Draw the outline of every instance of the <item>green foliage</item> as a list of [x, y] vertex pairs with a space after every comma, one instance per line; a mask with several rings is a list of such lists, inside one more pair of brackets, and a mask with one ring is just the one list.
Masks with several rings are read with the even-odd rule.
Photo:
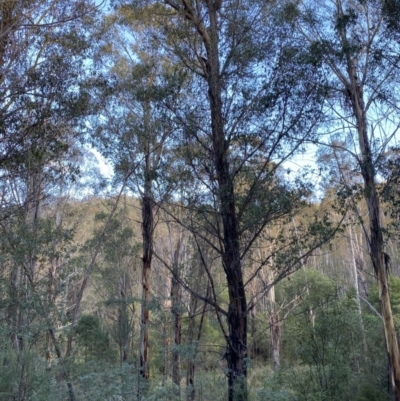
[[34, 350], [27, 348], [18, 351], [10, 347], [0, 350], [0, 363], [2, 367], [0, 370], [0, 399], [5, 401], [24, 400], [34, 401], [51, 400], [51, 395], [52, 377], [49, 373], [48, 365], [45, 362]]
[[385, 18], [387, 24], [389, 28], [396, 36], [399, 34], [400, 30], [399, 22], [400, 20], [400, 1], [398, 0], [384, 0], [383, 3], [383, 14]]
[[133, 365], [125, 364], [119, 365], [105, 363], [104, 361], [88, 361], [83, 367], [79, 376], [75, 378], [77, 386], [77, 398], [82, 401], [98, 401], [123, 399], [124, 400], [132, 400], [136, 399], [138, 373]]
[[[312, 253], [316, 267], [291, 274], [299, 265], [299, 258], [337, 233], [331, 218], [333, 209], [338, 222], [352, 200], [358, 207], [364, 191], [355, 139], [347, 80], [355, 77], [373, 118], [366, 123], [378, 133], [379, 128], [397, 127], [398, 55], [399, 0], [353, 1], [339, 13], [332, 2], [231, 2], [214, 0], [218, 32], [213, 36], [206, 2], [198, 2], [199, 9], [189, 10], [190, 1], [149, 2], [116, 0], [114, 12], [104, 17], [92, 48], [91, 34], [98, 29], [91, 1], [1, 1], [0, 56], [0, 191], [0, 399], [7, 401], [68, 401], [65, 368], [79, 401], [135, 400], [143, 383], [138, 370], [139, 305], [141, 300], [139, 224], [138, 200], [132, 198], [110, 218], [107, 210], [115, 199], [82, 203], [64, 200], [79, 174], [84, 153], [79, 140], [90, 139], [114, 165], [117, 183], [128, 181], [129, 189], [140, 195], [148, 178], [157, 214], [152, 292], [149, 323], [151, 376], [141, 401], [178, 400], [179, 389], [170, 379], [171, 355], [176, 351], [181, 359], [181, 399], [186, 389], [184, 379], [189, 359], [194, 359], [196, 400], [226, 400], [226, 342], [214, 310], [208, 305], [200, 336], [187, 341], [187, 315], [194, 295], [182, 289], [182, 344], [174, 347], [169, 280], [170, 238], [162, 231], [163, 217], [181, 224], [180, 236], [196, 236], [203, 263], [188, 244], [182, 252], [182, 282], [201, 295], [211, 276], [216, 301], [225, 310], [239, 300], [229, 298], [221, 257], [229, 256], [229, 245], [237, 243], [238, 257], [233, 276], [243, 267], [244, 287], [255, 303], [256, 316], [247, 320], [250, 329], [248, 366], [249, 400], [300, 401], [382, 401], [385, 397], [387, 382], [386, 356], [380, 319], [364, 302], [359, 310], [346, 261], [336, 268], [349, 254], [338, 239], [322, 249], [326, 261]], [[320, 165], [326, 168], [326, 195], [335, 193], [338, 205], [310, 204], [314, 183], [302, 172], [294, 179], [282, 172], [284, 163], [306, 148], [307, 141], [320, 142], [319, 133], [337, 132], [327, 143], [329, 150], [319, 152]], [[397, 147], [384, 154], [388, 141], [373, 141], [375, 167], [382, 181], [380, 194], [386, 202], [385, 217], [390, 217], [395, 239], [399, 231], [399, 160]], [[88, 265], [93, 255], [97, 255], [81, 305], [81, 315], [73, 332], [74, 350], [64, 359], [70, 312]], [[274, 303], [282, 325], [281, 371], [271, 373], [268, 308]], [[395, 323], [400, 328], [400, 278], [390, 277], [390, 290]], [[292, 274], [275, 285], [276, 299], [268, 304], [264, 297], [271, 280], [262, 276], [268, 268], [274, 277]], [[4, 6], [16, 6], [13, 29], [5, 33]], [[210, 50], [214, 38], [220, 59], [214, 76], [209, 75], [215, 52]], [[81, 221], [75, 223], [64, 204], [80, 209]], [[219, 107], [220, 117], [211, 122], [209, 105]], [[373, 287], [369, 301], [378, 310], [377, 288]], [[299, 209], [305, 211], [296, 229], [292, 223]], [[349, 77], [344, 77], [351, 61], [359, 61]], [[226, 215], [225, 189], [233, 206]], [[338, 107], [333, 113], [327, 110], [325, 101]], [[46, 334], [54, 328], [56, 345]], [[372, 10], [371, 19], [361, 22], [367, 10]], [[208, 264], [210, 277], [198, 270]], [[215, 97], [208, 86], [217, 80]], [[234, 217], [232, 225], [225, 225], [224, 217]], [[237, 228], [239, 234], [230, 241], [225, 241]], [[382, 31], [381, 16], [390, 30]], [[195, 316], [195, 331], [199, 328], [200, 316]]]
[[92, 315], [81, 315], [75, 329], [76, 336], [76, 340], [78, 347], [82, 347], [86, 356], [98, 359], [103, 358], [111, 357], [112, 355], [110, 347], [108, 334], [101, 328], [99, 317]]
[[[390, 294], [391, 306], [395, 325], [399, 330], [400, 326], [400, 278], [390, 274], [389, 279], [389, 290]], [[369, 299], [377, 311], [380, 311], [379, 295], [378, 291], [378, 287], [376, 283], [372, 286]]]
[[400, 328], [400, 278], [393, 276], [393, 275], [389, 277], [389, 283], [390, 299], [395, 325], [398, 328]]
[[266, 311], [263, 313], [257, 313], [254, 318], [250, 316], [248, 323], [249, 325], [249, 336], [248, 340], [249, 346], [249, 356], [256, 365], [260, 363], [265, 364], [270, 358], [270, 336], [268, 312]]
[[[373, 316], [364, 315], [361, 321], [354, 294], [350, 291], [343, 295], [332, 281], [316, 272], [309, 272], [294, 275], [290, 283], [285, 283], [284, 292], [301, 294], [304, 299], [294, 312], [292, 317], [285, 323], [283, 345], [285, 357], [283, 368], [273, 380], [273, 389], [280, 384], [298, 401], [314, 400], [318, 401], [349, 400], [365, 400], [368, 394], [376, 394], [377, 400], [384, 399], [385, 360], [381, 334], [377, 335], [381, 340], [376, 343], [376, 331], [380, 329], [380, 321]], [[376, 365], [372, 372], [369, 367], [371, 363]], [[278, 389], [277, 397], [281, 394]], [[308, 295], [304, 288], [308, 288]], [[269, 396], [275, 392], [268, 392]]]

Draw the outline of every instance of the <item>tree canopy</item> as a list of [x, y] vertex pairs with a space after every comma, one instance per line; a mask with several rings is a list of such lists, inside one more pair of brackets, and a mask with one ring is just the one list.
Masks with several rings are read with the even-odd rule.
[[[1, 399], [13, 401], [44, 400], [204, 400], [400, 400], [400, 358], [397, 338], [399, 320], [399, 105], [399, 6], [398, 1], [352, 0], [285, 1], [245, 0], [114, 0], [109, 4], [83, 0], [4, 0], [0, 4], [0, 326]], [[303, 155], [314, 153], [308, 165], [303, 162]], [[105, 164], [109, 172], [101, 176]]]

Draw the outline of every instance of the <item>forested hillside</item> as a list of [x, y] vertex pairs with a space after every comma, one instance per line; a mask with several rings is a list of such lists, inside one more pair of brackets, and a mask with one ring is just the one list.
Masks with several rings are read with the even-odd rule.
[[152, 400], [223, 401], [400, 401], [400, 358], [398, 340], [400, 324], [400, 6], [399, 0], [116, 0], [101, 3], [93, 0], [0, 0], [0, 401], [148, 401]]

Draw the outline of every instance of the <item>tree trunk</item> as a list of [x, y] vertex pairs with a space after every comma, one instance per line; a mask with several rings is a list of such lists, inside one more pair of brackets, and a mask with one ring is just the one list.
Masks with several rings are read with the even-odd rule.
[[61, 349], [55, 336], [54, 331], [51, 327], [48, 327], [48, 332], [51, 338], [51, 340], [54, 346], [55, 352], [59, 361], [60, 365], [60, 379], [62, 379], [66, 382], [68, 390], [70, 401], [76, 401], [76, 399], [72, 383], [71, 383], [68, 372], [65, 368], [65, 362], [63, 357], [62, 356]]
[[[353, 270], [353, 286], [355, 290], [356, 294], [356, 299], [358, 315], [359, 315], [360, 327], [363, 340], [364, 352], [367, 353], [367, 344], [364, 325], [363, 321], [361, 305], [359, 291], [357, 262], [358, 254], [357, 256], [354, 249], [353, 232], [351, 224], [349, 226], [349, 238], [351, 253], [352, 262]], [[356, 357], [355, 364], [357, 368], [357, 373], [359, 373], [359, 367], [358, 369], [359, 364], [358, 357]]]
[[[268, 292], [267, 296], [268, 300], [269, 308], [268, 307], [270, 329], [271, 341], [271, 354], [273, 365], [274, 372], [278, 372], [280, 365], [280, 355], [281, 333], [281, 325], [280, 321], [279, 314], [276, 310], [275, 297], [275, 286], [272, 286]], [[269, 283], [273, 283], [273, 272], [269, 270], [268, 275], [268, 279]]]
[[[229, 158], [229, 139], [225, 137], [225, 130], [223, 118], [223, 104], [222, 97], [223, 79], [220, 74], [219, 33], [219, 28], [218, 14], [221, 7], [221, 0], [214, 1], [206, 0], [202, 3], [206, 9], [206, 16], [197, 8], [193, 7], [191, 3], [183, 0], [178, 4], [171, 0], [164, 1], [179, 12], [183, 12], [184, 18], [190, 22], [201, 38], [207, 57], [201, 57], [204, 77], [207, 83], [211, 123], [211, 157], [217, 185], [215, 193], [217, 200], [222, 229], [220, 240], [223, 248], [221, 253], [223, 267], [226, 275], [229, 298], [227, 318], [228, 330], [226, 337], [227, 345], [226, 356], [228, 371], [228, 401], [247, 401], [247, 389], [246, 382], [247, 370], [246, 366], [247, 352], [247, 307], [240, 254], [238, 220], [235, 206], [234, 176], [230, 169]], [[208, 20], [206, 26], [204, 20]]]
[[206, 47], [208, 59], [207, 66], [208, 73], [207, 78], [211, 116], [212, 142], [214, 157], [213, 161], [218, 185], [218, 198], [220, 205], [220, 213], [223, 229], [223, 241], [224, 251], [222, 255], [222, 260], [227, 280], [229, 297], [228, 318], [228, 328], [229, 332], [226, 356], [228, 371], [228, 401], [247, 401], [247, 391], [246, 380], [247, 370], [246, 366], [247, 352], [247, 307], [240, 256], [238, 224], [235, 206], [235, 199], [234, 188], [228, 158], [229, 142], [225, 139], [222, 112], [222, 85], [220, 73], [220, 63], [218, 49], [219, 41], [218, 34], [217, 3], [209, 1], [207, 4], [210, 18], [209, 41]]
[[[192, 296], [192, 307], [189, 313], [188, 341], [188, 342], [192, 347], [188, 360], [187, 365], [187, 390], [188, 388], [187, 397], [187, 401], [191, 401], [195, 400], [195, 389], [194, 385], [195, 369], [195, 363], [194, 361], [197, 355], [199, 342], [200, 342], [205, 316], [207, 309], [207, 303], [203, 304], [200, 320], [197, 332], [197, 337], [195, 341], [194, 336], [195, 322], [195, 318], [197, 311], [197, 298], [194, 296]], [[207, 289], [206, 295], [206, 299], [210, 296], [211, 290], [210, 284], [208, 284]], [[200, 280], [200, 274], [199, 277]]]
[[191, 299], [189, 313], [188, 330], [187, 341], [189, 345], [189, 350], [187, 362], [187, 369], [186, 382], [187, 392], [186, 401], [194, 401], [195, 399], [194, 374], [195, 376], [195, 364], [194, 360], [196, 352], [197, 344], [194, 343], [194, 338], [195, 320], [198, 298], [191, 294]]
[[11, 329], [11, 340], [12, 346], [15, 350], [19, 350], [23, 344], [20, 344], [19, 327], [20, 305], [21, 299], [20, 290], [21, 271], [20, 266], [16, 264], [11, 269], [9, 281], [10, 283], [10, 291], [7, 315], [7, 322]]
[[172, 304], [172, 311], [174, 318], [173, 324], [174, 326], [174, 345], [172, 355], [172, 379], [178, 390], [176, 395], [180, 395], [180, 362], [181, 330], [181, 318], [180, 303], [178, 299], [180, 300], [179, 291], [179, 284], [176, 279], [173, 279], [172, 288], [171, 290], [174, 294]]
[[177, 390], [175, 395], [180, 397], [180, 357], [181, 349], [180, 351], [182, 333], [181, 314], [181, 287], [178, 280], [177, 275], [179, 278], [179, 269], [177, 253], [179, 252], [179, 245], [180, 241], [179, 240], [175, 254], [175, 260], [173, 268], [174, 270], [174, 274], [172, 278], [171, 287], [172, 314], [173, 316], [174, 342], [174, 346], [172, 352], [172, 377], [173, 383], [177, 386], [176, 388]]
[[145, 134], [150, 137], [145, 138], [144, 153], [145, 162], [144, 171], [144, 192], [142, 198], [142, 232], [143, 250], [142, 287], [141, 331], [140, 340], [140, 374], [143, 379], [148, 380], [149, 376], [149, 308], [151, 297], [151, 266], [153, 254], [153, 242], [154, 222], [153, 209], [154, 203], [152, 193], [152, 175], [150, 135], [151, 126], [150, 121], [150, 103], [147, 99], [144, 104], [144, 118]]
[[125, 276], [120, 278], [120, 303], [118, 309], [118, 316], [117, 320], [118, 326], [118, 335], [117, 339], [119, 347], [120, 359], [121, 364], [127, 361], [128, 353], [127, 351], [129, 346], [130, 334], [130, 329], [129, 318], [127, 308], [127, 299], [126, 295], [127, 285], [127, 281]]
[[281, 333], [281, 325], [279, 319], [279, 315], [271, 310], [269, 319], [270, 327], [272, 355], [274, 373], [278, 371], [280, 367], [280, 355]]
[[[10, 35], [13, 29], [13, 25], [15, 17], [14, 16], [14, 9], [16, 4], [16, 0], [9, 0], [7, 1], [2, 1], [0, 7], [1, 14], [0, 31], [0, 67], [3, 67], [5, 63], [5, 55], [7, 47], [10, 42]], [[0, 74], [0, 80], [2, 77]]]
[[[48, 272], [48, 302], [49, 306], [54, 305], [56, 298], [56, 274], [57, 268], [59, 264], [59, 260], [57, 256], [51, 260]], [[52, 356], [51, 353], [51, 344], [52, 340], [49, 332], [46, 332], [46, 361], [50, 366]]]
[[[170, 342], [171, 344], [170, 334], [169, 317], [167, 313], [165, 313], [164, 317], [164, 321], [162, 327], [163, 339], [164, 343], [163, 360], [163, 374], [162, 383], [164, 387], [169, 374], [169, 364]], [[165, 302], [164, 300], [164, 309], [168, 311], [171, 307], [171, 305], [170, 300], [166, 300]]]
[[142, 200], [142, 216], [143, 220], [142, 227], [143, 249], [142, 287], [141, 324], [140, 353], [140, 373], [143, 379], [149, 379], [149, 331], [148, 327], [149, 323], [149, 307], [151, 295], [151, 264], [153, 253], [153, 209], [152, 211], [153, 205], [152, 198], [146, 193]]

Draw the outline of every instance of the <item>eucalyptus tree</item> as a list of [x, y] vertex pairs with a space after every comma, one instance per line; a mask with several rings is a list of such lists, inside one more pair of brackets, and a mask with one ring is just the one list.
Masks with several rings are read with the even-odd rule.
[[[253, 1], [250, 7], [246, 1], [178, 0], [147, 1], [117, 2], [133, 12], [147, 12], [152, 21], [160, 28], [154, 38], [170, 59], [179, 61], [190, 75], [190, 86], [184, 89], [187, 101], [179, 103], [164, 102], [182, 128], [176, 136], [179, 146], [174, 147], [176, 161], [173, 167], [181, 188], [185, 189], [183, 209], [185, 219], [171, 216], [187, 227], [196, 238], [219, 255], [229, 294], [228, 306], [222, 304], [214, 289], [207, 301], [215, 307], [227, 344], [226, 353], [229, 400], [247, 400], [246, 376], [247, 372], [247, 317], [253, 303], [246, 300], [246, 286], [257, 274], [258, 268], [269, 263], [271, 254], [258, 261], [258, 266], [251, 272], [244, 271], [256, 240], [266, 226], [295, 213], [298, 208], [304, 206], [310, 189], [304, 184], [297, 185], [284, 179], [282, 164], [300, 150], [305, 140], [310, 138], [321, 110], [315, 89], [317, 69], [310, 64], [301, 63], [301, 51], [290, 31], [280, 28], [270, 14], [280, 5], [265, 1]], [[277, 280], [292, 272], [299, 262], [299, 253], [292, 250], [298, 246], [298, 241], [279, 239], [281, 243], [277, 250], [280, 269]], [[325, 240], [326, 232], [314, 229], [315, 236], [306, 237], [315, 245]], [[203, 263], [212, 287], [214, 282], [208, 266]]]
[[163, 177], [163, 171], [167, 170], [166, 157], [174, 128], [174, 122], [170, 117], [170, 113], [162, 104], [167, 103], [172, 105], [179, 101], [179, 92], [184, 76], [176, 66], [157, 47], [152, 41], [152, 33], [156, 28], [138, 16], [126, 9], [121, 9], [105, 19], [105, 28], [101, 51], [103, 65], [109, 80], [109, 86], [99, 88], [102, 94], [99, 110], [101, 115], [96, 133], [103, 155], [113, 161], [116, 176], [129, 176], [127, 183], [129, 189], [141, 199], [142, 255], [142, 298], [140, 328], [140, 374], [145, 380], [149, 379], [149, 331], [151, 300], [151, 274], [154, 246], [155, 216], [159, 205], [168, 194], [168, 186]]
[[90, 21], [96, 9], [90, 1], [80, 1], [66, 2], [59, 0], [37, 0], [33, 1], [1, 1], [0, 9], [2, 17], [1, 21], [0, 113], [1, 120], [0, 133], [2, 139], [0, 150], [0, 179], [2, 187], [2, 220], [8, 217], [12, 211], [25, 209], [26, 214], [32, 220], [40, 216], [39, 198], [43, 198], [44, 186], [53, 186], [56, 176], [71, 170], [67, 168], [73, 154], [77, 154], [77, 138], [80, 131], [82, 118], [87, 112], [87, 95], [80, 85], [82, 83], [84, 58], [88, 55], [88, 31], [84, 32], [84, 24]]
[[[20, 160], [24, 158], [30, 147], [37, 145], [38, 139], [30, 141], [28, 125], [37, 126], [40, 118], [45, 119], [45, 112], [50, 113], [50, 101], [45, 105], [45, 99], [51, 96], [64, 85], [64, 94], [57, 110], [60, 115], [62, 107], [66, 113], [66, 102], [78, 97], [78, 90], [72, 91], [72, 81], [77, 89], [79, 70], [76, 54], [84, 52], [87, 47], [87, 42], [82, 30], [82, 22], [89, 22], [90, 16], [94, 15], [96, 8], [91, 1], [34, 0], [30, 1], [1, 1], [0, 8], [1, 17], [0, 36], [0, 84], [2, 143], [0, 160], [1, 166], [14, 159]], [[34, 115], [28, 121], [28, 112], [33, 110], [38, 101], [42, 100], [41, 114]], [[67, 72], [65, 63], [60, 56], [64, 53], [68, 59], [70, 68]], [[84, 101], [79, 105], [75, 104], [75, 113], [85, 105]], [[54, 80], [56, 68], [59, 68], [58, 83]], [[48, 74], [49, 81], [45, 83], [43, 77]], [[55, 107], [51, 110], [55, 112]]]
[[72, 23], [63, 13], [72, 18], [68, 11], [74, 10], [79, 5], [70, 3], [67, 8], [63, 2], [43, 2], [30, 3], [29, 14], [25, 15], [24, 3], [7, 2], [7, 6], [14, 5], [12, 11], [12, 28], [7, 34], [7, 43], [4, 51], [0, 95], [1, 106], [0, 110], [1, 118], [0, 134], [2, 138], [1, 148], [0, 173], [2, 196], [2, 221], [16, 213], [22, 213], [28, 225], [34, 225], [34, 221], [40, 218], [40, 204], [46, 194], [53, 194], [58, 178], [72, 173], [73, 156], [79, 152], [76, 146], [82, 117], [87, 113], [86, 101], [87, 93], [79, 87], [83, 74], [84, 53], [89, 49], [81, 21], [88, 11], [80, 1], [80, 10], [82, 14], [72, 14], [76, 18]]
[[[75, 157], [79, 154], [78, 137], [82, 131], [82, 118], [87, 112], [87, 95], [80, 85], [85, 74], [84, 61], [89, 48], [87, 31], [85, 25], [94, 15], [96, 8], [91, 1], [38, 0], [34, 1], [2, 1], [0, 7], [1, 16], [0, 47], [0, 165], [2, 273], [7, 282], [4, 305], [8, 330], [15, 352], [27, 351], [42, 332], [47, 331], [57, 355], [61, 359], [61, 351], [54, 330], [55, 288], [55, 263], [58, 255], [62, 254], [71, 237], [71, 232], [62, 226], [60, 216], [53, 220], [43, 211], [56, 203], [55, 199], [78, 171]], [[21, 371], [21, 384], [14, 399], [22, 399], [29, 396], [25, 373]], [[73, 395], [72, 387], [69, 383], [72, 399]]]
[[[129, 215], [126, 197], [123, 203], [115, 213], [107, 228], [107, 233], [102, 243], [100, 254], [97, 263], [100, 267], [94, 278], [97, 292], [101, 301], [98, 305], [98, 312], [102, 314], [107, 318], [109, 331], [113, 339], [118, 346], [120, 364], [132, 360], [132, 349], [135, 321], [135, 303], [137, 299], [134, 283], [137, 279], [136, 268], [138, 261], [137, 255], [139, 247], [135, 240], [133, 220], [135, 216]], [[108, 218], [108, 213], [102, 211], [96, 215], [96, 220], [100, 222]], [[90, 252], [94, 248], [93, 243], [97, 243], [97, 238], [93, 237], [88, 243], [87, 248]]]
[[[398, 131], [399, 121], [398, 109], [399, 103], [398, 90], [400, 57], [398, 41], [394, 40], [387, 28], [381, 2], [336, 0], [328, 1], [312, 2], [305, 1], [288, 4], [286, 15], [306, 40], [310, 54], [310, 62], [319, 66], [325, 77], [326, 110], [331, 117], [329, 129], [344, 141], [345, 145], [333, 144], [352, 156], [356, 165], [356, 171], [363, 177], [361, 186], [346, 187], [351, 196], [355, 196], [357, 191], [362, 194], [368, 209], [368, 225], [363, 225], [370, 257], [379, 287], [379, 296], [388, 355], [391, 368], [391, 378], [394, 395], [396, 400], [400, 399], [400, 357], [390, 302], [388, 283], [388, 257], [385, 251], [384, 228], [381, 219], [381, 198], [379, 188], [379, 181], [385, 155]], [[357, 216], [361, 222], [363, 217]]]

